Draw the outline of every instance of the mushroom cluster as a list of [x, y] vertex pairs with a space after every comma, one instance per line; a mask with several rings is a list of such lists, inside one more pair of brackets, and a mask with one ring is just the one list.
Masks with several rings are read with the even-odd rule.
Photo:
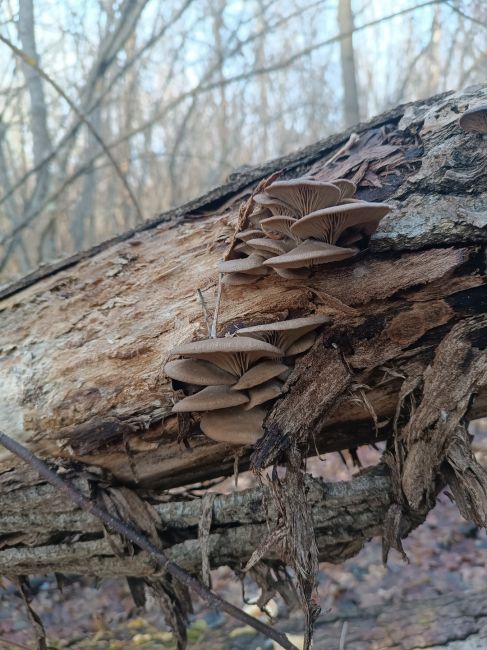
[[257, 207], [249, 218], [252, 227], [237, 233], [236, 237], [240, 242], [234, 248], [235, 254], [240, 256], [219, 263], [219, 270], [226, 274], [224, 280], [225, 284], [244, 284], [254, 282], [256, 277], [268, 274], [271, 269], [286, 278], [299, 278], [307, 275], [312, 266], [344, 260], [357, 254], [359, 242], [374, 233], [380, 221], [391, 209], [387, 204], [368, 202], [353, 198], [356, 188], [353, 182], [343, 179], [326, 182], [303, 177], [291, 180], [279, 180], [272, 183], [262, 192], [253, 197]]
[[239, 329], [233, 337], [213, 338], [183, 344], [173, 349], [171, 354], [181, 357], [168, 362], [163, 369], [168, 377], [181, 383], [187, 396], [174, 405], [173, 412], [203, 412], [199, 427], [209, 437], [217, 441], [238, 444], [254, 444], [263, 434], [263, 421], [270, 401], [281, 395], [283, 383], [289, 374], [298, 355], [302, 354], [313, 345], [318, 327], [330, 321], [328, 317], [320, 315], [306, 317]]

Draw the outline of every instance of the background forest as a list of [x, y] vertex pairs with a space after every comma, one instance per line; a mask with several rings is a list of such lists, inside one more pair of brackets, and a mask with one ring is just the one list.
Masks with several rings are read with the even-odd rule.
[[[89, 247], [160, 212], [180, 204], [223, 182], [236, 168], [283, 155], [401, 103], [485, 80], [487, 71], [487, 4], [481, 0], [415, 2], [411, 0], [181, 0], [158, 2], [154, 0], [2, 0], [0, 8], [0, 285], [49, 261]], [[11, 49], [14, 45], [24, 53], [24, 60]]]

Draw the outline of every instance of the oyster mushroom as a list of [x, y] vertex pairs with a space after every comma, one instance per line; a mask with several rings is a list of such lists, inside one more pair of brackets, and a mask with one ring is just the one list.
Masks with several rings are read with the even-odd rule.
[[261, 220], [261, 226], [265, 234], [271, 236], [275, 234], [284, 235], [289, 238], [294, 239], [295, 237], [291, 231], [291, 227], [297, 220], [292, 217], [284, 215], [278, 215]]
[[233, 384], [232, 389], [235, 390], [246, 390], [276, 377], [287, 370], [287, 366], [280, 361], [272, 360], [263, 360], [250, 368], [250, 369], [241, 376], [237, 383]]
[[460, 118], [459, 123], [462, 129], [468, 132], [477, 132], [483, 134], [487, 134], [487, 104], [483, 104], [470, 109], [464, 112]]
[[211, 362], [194, 359], [176, 359], [165, 364], [164, 371], [167, 376], [172, 379], [189, 384], [208, 386], [221, 385], [231, 386], [237, 381], [234, 375], [220, 368]]
[[248, 402], [249, 398], [244, 393], [236, 391], [231, 391], [228, 386], [208, 386], [197, 392], [184, 398], [176, 403], [172, 408], [172, 412], [182, 412], [207, 411], [227, 408], [244, 404]]
[[261, 404], [276, 398], [282, 393], [282, 385], [280, 381], [274, 380], [270, 380], [262, 384], [254, 387], [249, 390], [250, 400], [243, 406], [244, 410], [250, 410]]
[[[252, 337], [271, 344], [283, 350], [288, 357], [288, 351], [293, 345], [297, 341], [320, 326], [327, 323], [331, 322], [330, 318], [323, 315], [317, 314], [311, 316], [270, 323], [239, 329], [236, 333], [237, 336]], [[297, 352], [292, 353], [297, 355]]]
[[332, 184], [339, 188], [340, 193], [339, 202], [352, 198], [355, 193], [357, 188], [355, 183], [347, 179], [337, 179], [332, 181]]
[[301, 217], [319, 209], [334, 205], [339, 201], [341, 193], [341, 189], [332, 183], [303, 178], [296, 179], [276, 181], [266, 188], [266, 194], [286, 205], [291, 206], [292, 210], [291, 216], [296, 216]]
[[209, 361], [238, 378], [242, 376], [250, 367], [254, 363], [263, 357], [278, 358], [283, 356], [282, 350], [264, 341], [249, 337], [240, 336], [221, 338], [207, 339], [179, 345], [172, 350], [172, 354]]
[[[241, 273], [255, 275], [266, 275], [266, 270], [262, 266], [263, 261], [265, 261], [265, 258], [255, 253], [253, 253], [247, 257], [222, 261], [218, 262], [218, 271], [226, 273]], [[250, 241], [259, 241], [258, 239]]]
[[276, 240], [265, 237], [263, 238], [257, 238], [249, 240], [245, 243], [257, 252], [257, 253], [277, 255], [289, 251], [296, 244], [290, 240], [287, 242], [283, 240]]
[[205, 413], [201, 419], [200, 426], [201, 430], [210, 438], [216, 441], [242, 445], [249, 444], [255, 444], [260, 437], [264, 434], [263, 426], [263, 422], [266, 412], [264, 409], [257, 407], [250, 410], [243, 410], [242, 407], [236, 407]]
[[347, 228], [360, 226], [364, 233], [369, 235], [376, 231], [379, 221], [392, 209], [387, 204], [360, 202], [331, 207], [313, 212], [304, 217], [291, 226], [291, 230], [294, 235], [302, 239], [314, 238], [333, 245]]
[[359, 249], [351, 248], [343, 248], [315, 240], [309, 239], [296, 247], [287, 253], [274, 257], [270, 258], [263, 262], [263, 266], [269, 266], [278, 271], [282, 269], [290, 269], [309, 268], [316, 265], [344, 260], [356, 254]]

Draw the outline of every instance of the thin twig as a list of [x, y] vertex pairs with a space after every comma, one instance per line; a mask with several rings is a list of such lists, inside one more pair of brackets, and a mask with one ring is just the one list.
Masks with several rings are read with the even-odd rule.
[[63, 479], [50, 469], [46, 463], [37, 457], [25, 447], [0, 430], [0, 444], [31, 466], [46, 480], [85, 511], [90, 513], [98, 518], [107, 526], [133, 543], [156, 559], [161, 568], [192, 590], [212, 607], [218, 608], [280, 644], [286, 650], [297, 650], [296, 646], [289, 641], [286, 635], [275, 630], [269, 626], [245, 613], [237, 607], [226, 601], [205, 586], [197, 579], [176, 564], [154, 545], [138, 530], [111, 515], [105, 510], [81, 494], [68, 482]]
[[39, 75], [43, 79], [56, 90], [56, 91], [68, 104], [77, 116], [87, 127], [101, 147], [111, 162], [117, 174], [121, 180], [133, 204], [140, 222], [144, 220], [139, 204], [126, 178], [115, 159], [109, 148], [105, 143], [95, 128], [58, 84], [55, 80], [50, 77], [43, 69], [39, 67], [33, 58], [28, 55], [22, 50], [14, 45], [11, 41], [0, 34], [0, 41], [8, 47], [27, 65], [33, 68]]
[[211, 329], [210, 334], [210, 338], [216, 338], [217, 334], [217, 328], [218, 318], [221, 300], [222, 287], [223, 273], [220, 273], [219, 276], [217, 292], [215, 307], [213, 316], [213, 320]]
[[207, 326], [208, 336], [210, 339], [211, 337], [211, 325], [208, 312], [207, 309], [205, 300], [203, 295], [201, 289], [197, 288], [197, 295], [201, 305], [204, 317]]

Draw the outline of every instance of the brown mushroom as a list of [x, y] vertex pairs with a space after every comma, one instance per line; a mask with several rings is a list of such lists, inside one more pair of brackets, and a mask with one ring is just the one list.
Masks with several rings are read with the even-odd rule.
[[344, 248], [321, 242], [315, 240], [309, 239], [287, 253], [267, 259], [262, 265], [269, 266], [276, 270], [283, 269], [309, 268], [316, 265], [344, 260], [356, 254], [359, 249], [351, 248]]
[[250, 239], [245, 243], [257, 252], [257, 254], [264, 253], [262, 254], [269, 253], [273, 255], [284, 253], [290, 250], [296, 244], [291, 240], [287, 241], [281, 240], [276, 240], [265, 237], [263, 238]]
[[262, 384], [254, 387], [249, 390], [250, 400], [243, 408], [245, 410], [250, 410], [261, 404], [276, 398], [282, 394], [282, 383], [276, 380], [270, 380]]
[[300, 215], [290, 205], [271, 196], [266, 192], [258, 193], [253, 197], [255, 202], [264, 208], [268, 212], [270, 212], [272, 216], [283, 215], [297, 217]]
[[462, 129], [468, 132], [477, 132], [483, 134], [487, 134], [487, 104], [482, 104], [464, 112], [460, 118], [459, 123]]
[[278, 358], [283, 356], [282, 350], [266, 342], [249, 337], [241, 336], [237, 337], [231, 337], [207, 339], [188, 343], [177, 346], [172, 350], [172, 354], [209, 361], [237, 377], [242, 376], [254, 362], [264, 357], [269, 358]]
[[355, 193], [357, 189], [355, 183], [347, 179], [336, 179], [332, 181], [332, 184], [339, 188], [340, 192], [339, 202], [352, 198]]
[[289, 238], [294, 239], [295, 237], [291, 231], [291, 227], [296, 221], [296, 219], [292, 217], [284, 215], [278, 215], [261, 220], [261, 226], [264, 232], [269, 236], [271, 236], [276, 233], [282, 235], [284, 235]]
[[165, 364], [164, 371], [167, 377], [179, 381], [190, 384], [207, 386], [222, 385], [230, 386], [235, 384], [236, 377], [208, 361], [193, 359], [176, 359]]
[[341, 190], [335, 185], [331, 183], [304, 178], [276, 181], [266, 188], [266, 193], [274, 199], [278, 200], [284, 204], [290, 205], [293, 209], [292, 216], [302, 217], [319, 209], [323, 209], [336, 204], [340, 198]]
[[298, 237], [302, 239], [313, 238], [332, 244], [336, 242], [343, 231], [350, 227], [361, 226], [366, 234], [371, 235], [376, 229], [379, 222], [391, 209], [387, 204], [362, 202], [340, 205], [313, 212], [304, 217], [291, 226], [291, 231]]
[[[262, 268], [262, 264], [265, 258], [255, 253], [253, 253], [247, 257], [222, 261], [218, 262], [218, 271], [226, 273], [242, 273], [256, 275], [265, 274], [265, 270]], [[259, 241], [258, 239], [250, 241]]]
[[265, 236], [265, 234], [262, 230], [255, 228], [243, 230], [236, 234], [236, 238], [245, 242], [249, 239], [251, 239]]
[[329, 317], [319, 314], [311, 315], [311, 316], [270, 323], [240, 329], [236, 332], [236, 336], [255, 337], [260, 340], [268, 342], [282, 350], [287, 354], [287, 350], [297, 341], [323, 324], [331, 322]]
[[279, 375], [287, 369], [286, 365], [279, 361], [273, 360], [263, 360], [250, 368], [250, 369], [241, 376], [237, 383], [233, 384], [232, 390], [244, 390], [263, 383]]
[[184, 398], [176, 403], [172, 408], [172, 412], [182, 412], [207, 411], [227, 408], [244, 404], [248, 402], [249, 398], [244, 393], [230, 390], [228, 386], [216, 385], [218, 386], [208, 386], [190, 396]]
[[286, 350], [286, 356], [290, 357], [296, 355], [301, 354], [311, 348], [314, 343], [316, 339], [316, 335], [314, 332], [310, 332], [303, 336], [290, 346]]
[[205, 413], [202, 418], [200, 424], [201, 430], [210, 438], [216, 441], [242, 445], [251, 444], [255, 444], [260, 437], [264, 434], [263, 425], [263, 421], [266, 414], [265, 410], [257, 407], [250, 410], [244, 410], [240, 407], [236, 407]]

